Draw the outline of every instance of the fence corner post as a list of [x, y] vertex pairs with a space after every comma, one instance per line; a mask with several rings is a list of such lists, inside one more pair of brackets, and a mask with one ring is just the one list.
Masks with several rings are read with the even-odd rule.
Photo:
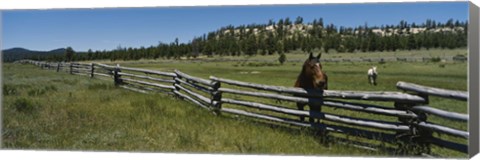
[[117, 86], [121, 84], [122, 82], [120, 75], [117, 73], [121, 72], [120, 67], [119, 69], [120, 65], [121, 64], [117, 64], [115, 68], [114, 69], [114, 82], [115, 86]]
[[212, 87], [213, 89], [211, 93], [212, 95], [211, 104], [213, 112], [216, 115], [220, 115], [221, 111], [220, 112], [222, 105], [221, 101], [222, 97], [222, 93], [219, 90], [220, 86], [221, 88], [221, 83], [217, 81], [212, 81]]
[[409, 126], [410, 130], [406, 132], [396, 132], [397, 137], [397, 141], [399, 141], [399, 151], [404, 153], [420, 155], [421, 154], [427, 152], [427, 155], [431, 150], [430, 145], [427, 140], [430, 139], [432, 135], [431, 131], [419, 128], [414, 123], [425, 122], [428, 116], [424, 113], [419, 112], [415, 112], [409, 109], [419, 104], [409, 103], [395, 102], [394, 107], [399, 110], [402, 110], [415, 113], [418, 117], [416, 118], [403, 118], [399, 117], [398, 120], [405, 125]]
[[180, 97], [177, 93], [180, 92], [180, 88], [176, 86], [179, 86], [181, 83], [179, 80], [182, 78], [178, 73], [174, 72], [175, 73], [175, 77], [173, 77], [173, 78], [175, 82], [173, 84], [174, 89], [173, 90], [175, 96], [177, 96], [177, 98]]

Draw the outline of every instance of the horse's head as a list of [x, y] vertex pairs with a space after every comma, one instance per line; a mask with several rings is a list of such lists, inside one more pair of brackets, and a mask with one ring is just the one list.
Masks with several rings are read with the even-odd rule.
[[315, 58], [311, 52], [309, 56], [309, 57], [304, 63], [301, 75], [299, 76], [304, 76], [308, 79], [311, 79], [306, 83], [314, 83], [311, 85], [302, 85], [305, 86], [311, 86], [315, 88], [327, 89], [327, 76], [324, 71], [323, 73], [321, 62], [320, 64], [321, 53], [319, 53]]
[[312, 53], [310, 53], [309, 58], [304, 62], [303, 66], [303, 70], [304, 74], [309, 75], [307, 76], [312, 76], [317, 73], [322, 71], [322, 66], [320, 62], [321, 54], [320, 54], [315, 57], [314, 57]]

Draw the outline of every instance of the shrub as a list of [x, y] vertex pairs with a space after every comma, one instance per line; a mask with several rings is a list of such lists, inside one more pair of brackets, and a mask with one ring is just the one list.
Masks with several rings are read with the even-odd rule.
[[283, 52], [278, 59], [281, 65], [282, 64], [283, 66], [283, 64], [286, 60], [286, 56]]
[[17, 90], [16, 87], [9, 85], [4, 85], [3, 88], [3, 95], [6, 96], [11, 95], [15, 95], [17, 94]]
[[431, 58], [431, 61], [434, 62], [440, 62], [441, 60], [441, 58], [439, 57], [438, 57]]
[[24, 98], [19, 98], [14, 101], [13, 105], [16, 111], [26, 113], [30, 113], [37, 108], [37, 104], [36, 104], [32, 102], [28, 99]]

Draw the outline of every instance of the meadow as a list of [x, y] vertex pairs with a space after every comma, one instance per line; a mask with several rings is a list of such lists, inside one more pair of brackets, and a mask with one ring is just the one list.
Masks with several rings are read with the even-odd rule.
[[[240, 117], [224, 115], [214, 116], [190, 103], [178, 100], [170, 96], [159, 94], [140, 94], [115, 87], [112, 81], [76, 76], [65, 73], [43, 70], [30, 65], [10, 64], [3, 64], [3, 105], [2, 147], [16, 149], [79, 150], [134, 151], [147, 152], [244, 153], [253, 154], [284, 154], [378, 156], [389, 156], [387, 153], [369, 151], [335, 143], [325, 147], [311, 130], [301, 130], [266, 124]], [[398, 91], [394, 85], [399, 81], [403, 81], [453, 90], [467, 90], [467, 63], [453, 62], [326, 62], [322, 64], [329, 77], [329, 90], [383, 91]], [[194, 76], [205, 78], [212, 76], [262, 84], [285, 86], [292, 86], [301, 68], [302, 62], [288, 61], [282, 65], [276, 62], [277, 56], [258, 56], [254, 57], [208, 57], [201, 60], [155, 60], [100, 62], [110, 64], [119, 64], [123, 66], [168, 71], [176, 69]], [[467, 113], [467, 103], [431, 97], [429, 105], [440, 109], [462, 113]], [[378, 67], [379, 76], [377, 87], [367, 84], [366, 70], [373, 65]], [[464, 157], [464, 154], [439, 148], [432, 148], [433, 153], [446, 157]], [[459, 129], [466, 130], [467, 124], [429, 117], [429, 121], [454, 126]], [[428, 56], [463, 54], [467, 51], [457, 50], [428, 51]], [[426, 51], [403, 51], [398, 53], [390, 53], [396, 55], [425, 56]], [[286, 54], [289, 60], [307, 58], [307, 53]], [[349, 57], [354, 56], [349, 54], [323, 54], [324, 58], [336, 56]], [[367, 53], [359, 56], [374, 57], [380, 53]], [[451, 137], [449, 140], [466, 143], [466, 141]], [[329, 112], [339, 112], [336, 110], [325, 108]], [[357, 113], [351, 112], [342, 112], [347, 115]], [[237, 61], [223, 61], [230, 58]]]
[[113, 82], [98, 79], [76, 76], [65, 73], [39, 69], [35, 66], [15, 64], [4, 64], [2, 114], [3, 119], [2, 130], [2, 148], [7, 149], [43, 150], [117, 151], [201, 153], [260, 154], [327, 155], [381, 155], [381, 153], [370, 152], [342, 145], [325, 147], [307, 130], [296, 130], [285, 128], [278, 128], [263, 124], [257, 124], [241, 119], [233, 119], [215, 116], [191, 104], [166, 95], [157, 94], [151, 95], [141, 94], [115, 87]]

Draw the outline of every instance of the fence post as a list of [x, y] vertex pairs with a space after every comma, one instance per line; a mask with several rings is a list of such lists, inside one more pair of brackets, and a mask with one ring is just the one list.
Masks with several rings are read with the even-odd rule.
[[94, 63], [91, 63], [91, 73], [90, 77], [93, 78], [94, 76]]
[[212, 81], [212, 85], [213, 91], [211, 92], [212, 96], [211, 99], [211, 103], [212, 109], [215, 115], [220, 115], [221, 111], [220, 113], [222, 102], [221, 104], [222, 94], [220, 91], [217, 90], [221, 87], [221, 83], [217, 81]]
[[122, 71], [119, 69], [120, 65], [118, 63], [114, 70], [114, 80], [115, 86], [117, 86], [121, 84], [122, 82], [123, 81], [119, 78], [121, 77], [118, 73]]
[[[398, 154], [408, 154], [411, 150], [411, 143], [410, 139], [414, 133], [415, 127], [411, 125], [412, 119], [405, 118], [399, 117], [398, 120], [402, 123], [409, 126], [410, 130], [411, 131], [397, 131], [396, 134], [396, 143], [399, 145], [398, 148], [400, 150], [396, 151], [400, 153]], [[394, 108], [400, 110], [404, 110], [408, 111], [408, 108], [412, 106], [412, 105], [406, 103], [396, 102], [394, 104]]]
[[409, 126], [410, 130], [406, 132], [397, 132], [397, 141], [399, 144], [399, 151], [403, 154], [412, 154], [419, 155], [423, 153], [430, 153], [430, 146], [427, 140], [432, 136], [432, 132], [428, 130], [420, 129], [413, 124], [420, 122], [425, 122], [427, 119], [427, 114], [420, 112], [414, 112], [409, 109], [419, 104], [395, 102], [394, 107], [399, 110], [404, 110], [415, 113], [419, 117], [415, 118], [403, 118], [399, 117], [398, 120], [402, 123]]
[[61, 63], [59, 62], [58, 61], [57, 66], [56, 72], [59, 72], [60, 67]]
[[[175, 89], [173, 90], [179, 92], [180, 92], [180, 88], [179, 88], [175, 85], [180, 85], [181, 83], [181, 82], [177, 80], [180, 80], [182, 78], [179, 74], [175, 73], [176, 77], [175, 75], [174, 80], [175, 80], [174, 85], [173, 83]], [[179, 95], [178, 97], [180, 97]]]
[[[430, 129], [425, 129], [417, 127], [414, 127], [414, 136], [412, 140], [416, 144], [420, 146], [421, 147], [420, 152], [427, 152], [428, 154], [432, 151], [431, 150], [430, 144], [428, 140], [432, 138], [433, 136], [433, 131], [429, 130]], [[418, 117], [414, 123], [425, 122], [427, 121], [427, 114], [423, 112], [421, 112], [411, 111], [414, 112]], [[425, 99], [425, 103], [423, 104], [429, 104], [429, 95], [427, 94], [423, 94], [419, 93], [417, 95]], [[413, 105], [409, 107], [413, 107], [415, 105]]]
[[70, 62], [70, 74], [73, 74], [73, 62]]

